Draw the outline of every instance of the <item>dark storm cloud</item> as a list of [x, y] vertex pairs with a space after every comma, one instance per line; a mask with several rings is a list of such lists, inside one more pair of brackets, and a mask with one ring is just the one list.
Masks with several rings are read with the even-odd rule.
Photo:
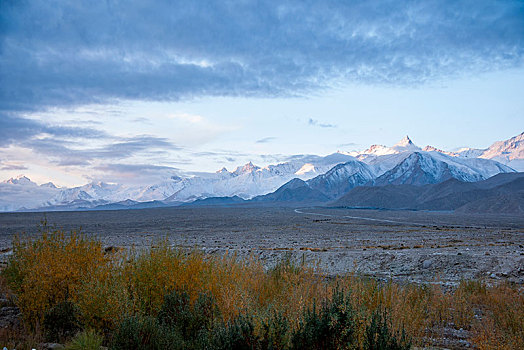
[[29, 111], [51, 106], [63, 106], [112, 101], [117, 99], [174, 100], [206, 95], [279, 96], [299, 94], [347, 81], [376, 84], [418, 84], [444, 76], [522, 66], [524, 49], [524, 2], [520, 1], [307, 1], [177, 1], [0, 1], [0, 110]]

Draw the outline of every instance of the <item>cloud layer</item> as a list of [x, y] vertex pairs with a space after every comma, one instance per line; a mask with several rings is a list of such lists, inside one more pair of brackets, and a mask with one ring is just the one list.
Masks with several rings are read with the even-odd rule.
[[[454, 76], [524, 66], [524, 1], [391, 1], [195, 1], [89, 1], [30, 1], [0, 1], [0, 152], [12, 146], [31, 150], [38, 157], [45, 156], [53, 166], [96, 170], [116, 177], [174, 171], [172, 163], [184, 142], [151, 135], [115, 136], [116, 130], [101, 131], [101, 123], [86, 111], [86, 121], [80, 124], [64, 121], [62, 126], [33, 117], [44, 111], [74, 109], [87, 104], [111, 104], [124, 100], [157, 101], [177, 101], [206, 96], [241, 96], [278, 97], [308, 94], [350, 82], [375, 85], [414, 86]], [[230, 151], [196, 152], [186, 149], [186, 158], [207, 157], [231, 162], [242, 155]], [[15, 156], [0, 160], [0, 171], [24, 170], [31, 161], [21, 161]], [[174, 114], [173, 119], [196, 125], [202, 121], [198, 115]], [[338, 126], [311, 118], [306, 123], [312, 127], [333, 128]], [[266, 137], [253, 141], [260, 146], [273, 144], [281, 138]], [[142, 164], [162, 158], [162, 154], [170, 154], [169, 161], [150, 166]], [[148, 124], [148, 118], [136, 118], [137, 123]], [[116, 112], [108, 110], [103, 117], [112, 118]]]
[[104, 102], [116, 99], [173, 100], [205, 95], [258, 96], [293, 95], [347, 81], [381, 84], [417, 84], [466, 71], [485, 71], [523, 65], [524, 47], [524, 4], [520, 1], [385, 1], [285, 1], [276, 3], [272, 1], [177, 1], [90, 2], [66, 1], [2, 1], [0, 5], [1, 41], [0, 72], [0, 108], [7, 110], [34, 110], [42, 107]]

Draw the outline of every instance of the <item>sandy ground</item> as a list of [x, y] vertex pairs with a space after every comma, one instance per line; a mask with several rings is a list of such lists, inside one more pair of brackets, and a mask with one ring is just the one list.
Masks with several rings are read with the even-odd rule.
[[98, 236], [106, 246], [129, 247], [148, 247], [156, 240], [167, 237], [171, 244], [185, 248], [197, 248], [211, 254], [236, 254], [240, 257], [256, 256], [269, 267], [286, 255], [309, 264], [316, 264], [329, 275], [345, 274], [351, 272], [404, 282], [455, 284], [462, 279], [482, 279], [488, 281], [507, 280], [524, 285], [524, 218], [508, 216], [474, 215], [460, 215], [442, 212], [388, 211], [311, 208], [164, 208], [143, 210], [33, 213], [0, 213], [0, 260], [8, 257], [13, 234], [23, 232], [36, 236], [40, 221], [45, 218], [49, 224], [68, 230], [82, 230], [85, 234]]

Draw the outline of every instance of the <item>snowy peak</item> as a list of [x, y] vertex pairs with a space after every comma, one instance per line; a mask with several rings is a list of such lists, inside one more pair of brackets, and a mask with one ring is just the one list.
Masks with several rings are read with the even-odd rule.
[[429, 145], [425, 146], [422, 150], [428, 152], [436, 151], [437, 152], [443, 153], [445, 152], [441, 150]]
[[251, 173], [260, 169], [260, 167], [256, 166], [251, 162], [247, 163], [243, 166], [239, 167], [232, 173], [237, 176], [239, 175], [242, 175], [247, 173]]
[[[227, 170], [227, 168], [223, 167], [223, 168], [215, 172], [215, 174], [218, 178], [225, 179], [235, 176], [236, 175], [232, 173]], [[237, 169], [238, 171], [238, 168]]]
[[373, 145], [369, 148], [361, 152], [360, 153], [360, 154], [373, 155], [379, 156], [397, 153], [394, 149], [381, 145], [376, 144], [374, 145]]
[[436, 152], [413, 152], [396, 166], [379, 177], [374, 181], [374, 185], [401, 184], [422, 185], [442, 182], [452, 178], [466, 182], [474, 182], [486, 179], [499, 173], [505, 173], [512, 172], [515, 170], [494, 161], [475, 158], [471, 159], [459, 157], [454, 157]]
[[524, 132], [505, 141], [499, 141], [494, 143], [478, 157], [480, 158], [489, 159], [497, 161], [506, 165], [520, 172], [524, 172]]
[[407, 151], [413, 151], [420, 150], [420, 148], [414, 144], [407, 134], [406, 136], [393, 146], [392, 149], [393, 149], [400, 152]]
[[29, 178], [23, 175], [16, 176], [18, 177], [7, 179], [9, 180], [7, 180], [3, 182], [7, 184], [18, 185], [35, 185], [36, 187], [36, 183], [32, 182]]
[[382, 159], [386, 159], [390, 158], [390, 156], [404, 153], [411, 152], [421, 151], [421, 149], [413, 143], [409, 136], [406, 136], [393, 146], [389, 147], [379, 144], [375, 144], [363, 151], [357, 152], [351, 152], [350, 154], [355, 157], [359, 160], [365, 162], [369, 164], [372, 162]]
[[31, 209], [39, 206], [60, 191], [60, 190], [55, 187], [51, 187], [46, 184], [39, 186], [28, 178], [25, 176], [21, 175], [16, 177], [0, 182], [0, 211], [11, 211], [18, 210], [22, 208], [26, 208]]
[[309, 180], [307, 182], [310, 187], [322, 193], [329, 198], [334, 199], [344, 194], [354, 187], [363, 185], [376, 177], [368, 165], [357, 160], [353, 160], [348, 162], [336, 165], [326, 173]]
[[341, 152], [337, 152], [328, 155], [321, 158], [319, 163], [324, 164], [336, 164], [354, 160], [355, 158], [349, 155], [345, 154]]
[[451, 156], [459, 156], [459, 154], [452, 152], [448, 152], [437, 148], [429, 145], [426, 145], [422, 150], [422, 151], [427, 152], [437, 152], [443, 154], [445, 154]]
[[482, 154], [479, 158], [493, 159], [505, 161], [511, 161], [517, 159], [524, 159], [524, 132], [505, 141], [500, 141], [496, 142], [491, 146], [484, 152]]
[[45, 187], [55, 189], [59, 188], [51, 182], [47, 182], [49, 183], [45, 183], [41, 185], [41, 187]]
[[315, 167], [314, 165], [310, 163], [305, 163], [297, 172], [296, 170], [295, 175], [302, 175], [315, 172]]
[[406, 147], [414, 145], [412, 141], [411, 140], [407, 134], [403, 139], [401, 139], [398, 143], [393, 146], [396, 147], [394, 146], [402, 147]]
[[[453, 177], [447, 163], [436, 159], [434, 157], [427, 153], [414, 152], [392, 169], [388, 171], [375, 180], [374, 184], [378, 186], [392, 184], [398, 185], [402, 184], [420, 185], [437, 183], [449, 179]], [[475, 180], [481, 180], [480, 175]]]
[[476, 158], [486, 151], [486, 149], [480, 149], [465, 147], [459, 149], [455, 152], [454, 153], [461, 157], [468, 158]]

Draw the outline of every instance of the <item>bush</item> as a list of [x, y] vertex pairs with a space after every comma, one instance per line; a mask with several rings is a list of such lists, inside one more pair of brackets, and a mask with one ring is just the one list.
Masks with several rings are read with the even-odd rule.
[[336, 289], [331, 299], [323, 302], [320, 310], [318, 312], [315, 305], [304, 313], [303, 319], [299, 322], [299, 326], [292, 336], [292, 349], [344, 349], [352, 347], [357, 341], [354, 335], [355, 331], [355, 317], [348, 294]]
[[99, 350], [103, 343], [104, 338], [94, 330], [87, 330], [77, 334], [68, 346], [66, 346], [66, 350]]
[[403, 330], [399, 338], [390, 330], [387, 314], [379, 311], [374, 312], [370, 323], [366, 329], [365, 348], [371, 350], [406, 350], [410, 349], [411, 345], [410, 341], [407, 338]]
[[114, 335], [111, 344], [110, 349], [115, 350], [127, 350], [131, 349], [152, 350], [172, 350], [185, 349], [183, 341], [176, 332], [172, 332], [157, 321], [157, 319], [150, 316], [142, 317], [133, 317], [125, 318], [121, 323]]
[[219, 314], [214, 300], [212, 296], [206, 293], [200, 294], [194, 305], [191, 305], [189, 295], [184, 291], [176, 290], [166, 296], [162, 307], [158, 315], [158, 322], [169, 330], [178, 334], [180, 338], [184, 340], [185, 348], [190, 349], [196, 349], [201, 347], [207, 343], [209, 335]]
[[119, 266], [115, 263], [108, 263], [108, 265], [99, 268], [87, 278], [83, 279], [75, 294], [75, 303], [79, 308], [83, 325], [87, 328], [95, 329], [101, 332], [107, 337], [118, 325], [125, 316], [134, 314], [133, 306], [128, 298], [129, 292], [127, 288]]
[[83, 235], [73, 232], [68, 235], [60, 230], [53, 230], [44, 224], [41, 237], [33, 241], [28, 237], [16, 236], [13, 242], [13, 252], [7, 267], [3, 272], [9, 287], [17, 297], [17, 304], [20, 308], [26, 321], [34, 328], [38, 324], [42, 324], [44, 313], [58, 303], [69, 300], [75, 300], [78, 289], [84, 279], [89, 277], [98, 268], [106, 264], [106, 259], [103, 253], [101, 244], [98, 240], [86, 239]]
[[248, 350], [260, 348], [260, 339], [256, 336], [252, 319], [240, 315], [238, 318], [225, 324], [216, 327], [211, 340], [210, 349], [219, 350]]
[[286, 349], [289, 347], [289, 341], [290, 325], [288, 320], [280, 313], [274, 313], [270, 319], [263, 323], [263, 331], [261, 344], [263, 349], [275, 350]]
[[51, 342], [61, 342], [74, 336], [81, 328], [78, 315], [78, 309], [71, 301], [66, 301], [57, 304], [47, 311], [44, 316], [44, 321], [43, 323], [46, 339]]
[[164, 303], [158, 315], [159, 322], [180, 332], [184, 338], [189, 338], [195, 335], [200, 329], [210, 329], [217, 314], [217, 310], [212, 297], [206, 294], [201, 294], [193, 306], [191, 304], [188, 292], [176, 290], [165, 296]]

